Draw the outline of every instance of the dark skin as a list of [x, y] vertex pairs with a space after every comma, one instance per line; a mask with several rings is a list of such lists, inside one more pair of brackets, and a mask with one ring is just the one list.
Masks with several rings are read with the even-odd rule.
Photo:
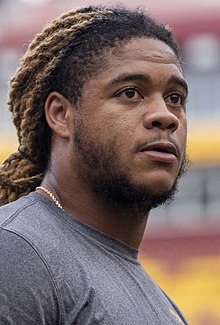
[[170, 190], [178, 175], [184, 156], [186, 145], [186, 118], [185, 109], [187, 90], [180, 64], [172, 50], [164, 43], [157, 40], [142, 38], [130, 40], [117, 54], [106, 53], [108, 63], [105, 70], [98, 73], [85, 82], [80, 107], [75, 107], [65, 98], [57, 92], [52, 92], [48, 97], [45, 104], [45, 111], [48, 124], [52, 131], [52, 147], [50, 163], [42, 184], [53, 192], [59, 200], [65, 210], [87, 224], [131, 246], [138, 248], [141, 242], [145, 230], [149, 209], [144, 212], [141, 216], [135, 215], [134, 210], [124, 207], [109, 208], [107, 202], [91, 188], [90, 178], [98, 177], [101, 169], [99, 162], [92, 167], [84, 158], [76, 144], [76, 135], [75, 128], [80, 124], [83, 128], [83, 143], [88, 146], [88, 152], [92, 152], [91, 144], [96, 143], [101, 148], [115, 148], [115, 168], [129, 174], [130, 179], [134, 184], [143, 186], [156, 195]]

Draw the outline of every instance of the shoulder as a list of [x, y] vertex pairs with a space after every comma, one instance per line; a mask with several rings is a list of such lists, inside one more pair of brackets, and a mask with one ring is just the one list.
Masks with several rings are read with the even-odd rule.
[[[58, 317], [62, 324], [67, 315], [71, 314], [82, 307], [85, 296], [89, 295], [90, 285], [88, 278], [88, 271], [82, 263], [81, 258], [82, 251], [85, 241], [75, 229], [75, 224], [72, 217], [66, 214], [45, 198], [40, 197], [34, 194], [22, 198], [17, 201], [0, 208], [0, 307], [0, 324], [5, 311], [9, 308], [11, 315], [17, 315], [19, 309], [24, 316], [27, 308], [28, 308], [27, 314], [20, 324], [29, 324], [28, 319], [29, 315], [36, 315], [35, 319], [40, 319], [44, 317], [54, 317], [52, 322], [50, 319], [46, 324], [58, 324], [54, 319]], [[34, 320], [30, 324], [35, 324]], [[40, 320], [36, 324], [41, 324]]]
[[50, 223], [46, 217], [53, 213], [32, 194], [15, 201], [0, 208], [0, 323], [19, 324], [45, 324], [45, 319], [47, 324], [59, 324], [63, 310], [58, 287], [56, 280], [51, 269], [51, 264], [44, 256], [44, 251], [47, 247], [48, 232], [46, 223]]
[[0, 207], [0, 226], [11, 219], [12, 218], [20, 212], [18, 211], [20, 211], [34, 204], [35, 202], [35, 200], [30, 196], [25, 196], [13, 202]]
[[37, 249], [38, 246], [41, 246], [42, 250], [45, 248], [47, 240], [52, 243], [56, 236], [56, 232], [61, 230], [62, 227], [59, 224], [63, 222], [59, 215], [59, 210], [54, 204], [44, 197], [38, 194], [33, 192], [26, 196], [22, 197], [19, 199], [0, 208], [0, 228], [16, 234], [27, 241], [30, 244]]
[[44, 324], [45, 320], [47, 324], [58, 324], [59, 314], [59, 304], [56, 290], [56, 286], [44, 262], [30, 244], [18, 235], [10, 231], [0, 228], [0, 314], [0, 324]]

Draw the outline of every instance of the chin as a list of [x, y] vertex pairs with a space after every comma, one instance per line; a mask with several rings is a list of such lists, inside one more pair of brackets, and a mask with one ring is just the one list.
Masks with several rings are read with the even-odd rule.
[[177, 175], [172, 175], [169, 173], [165, 171], [163, 172], [154, 172], [154, 173], [150, 175], [146, 175], [146, 177], [145, 178], [141, 177], [139, 181], [141, 182], [141, 184], [146, 186], [152, 193], [159, 194], [164, 193], [170, 191], [176, 181]]

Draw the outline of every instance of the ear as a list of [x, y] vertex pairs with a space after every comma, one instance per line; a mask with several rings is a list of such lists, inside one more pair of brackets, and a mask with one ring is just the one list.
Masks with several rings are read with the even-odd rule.
[[47, 122], [52, 131], [56, 134], [63, 138], [70, 138], [72, 132], [73, 114], [73, 107], [69, 101], [62, 95], [55, 91], [49, 94], [45, 103], [45, 114]]

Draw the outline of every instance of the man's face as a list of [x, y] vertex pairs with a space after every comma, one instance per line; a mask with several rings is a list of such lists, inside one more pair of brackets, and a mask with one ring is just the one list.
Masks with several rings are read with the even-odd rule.
[[187, 94], [186, 84], [178, 60], [169, 46], [158, 40], [142, 38], [130, 40], [118, 53], [111, 54], [106, 52], [107, 61], [106, 70], [102, 71], [85, 82], [78, 117], [74, 122], [75, 158], [78, 162], [78, 172], [90, 186], [91, 190], [96, 192], [99, 197], [107, 201], [129, 206], [136, 205], [140, 209], [147, 210], [164, 202], [171, 194], [176, 186], [176, 181], [184, 165], [186, 142], [186, 119], [185, 106]]

